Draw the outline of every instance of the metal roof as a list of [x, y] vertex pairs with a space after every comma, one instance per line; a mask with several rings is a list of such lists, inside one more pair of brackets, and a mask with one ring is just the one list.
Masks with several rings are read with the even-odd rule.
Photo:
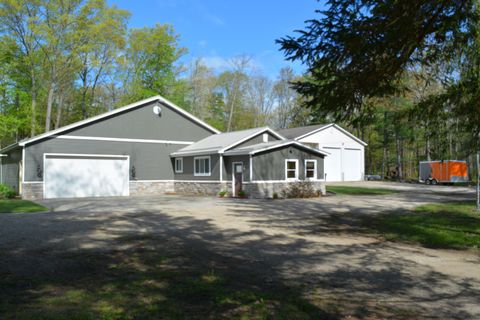
[[257, 153], [266, 151], [290, 145], [294, 145], [300, 148], [308, 150], [310, 152], [322, 155], [323, 156], [327, 156], [330, 154], [325, 151], [307, 146], [295, 140], [276, 140], [278, 141], [273, 141], [251, 145], [239, 148], [231, 149], [223, 154], [227, 156], [232, 155], [243, 155], [247, 154], [252, 155]]
[[317, 124], [319, 125], [314, 125], [299, 127], [284, 129], [278, 130], [279, 133], [288, 139], [295, 139], [301, 136], [322, 128], [327, 126], [330, 124]]
[[268, 127], [259, 127], [261, 128], [256, 128], [237, 131], [230, 132], [211, 135], [201, 140], [179, 150], [170, 155], [174, 156], [207, 153], [222, 153], [227, 150], [264, 132], [269, 132], [274, 135], [283, 140], [286, 140], [277, 133]]
[[328, 128], [333, 127], [351, 138], [364, 146], [368, 144], [363, 141], [338, 125], [334, 123], [329, 124], [323, 124], [299, 127], [280, 130], [278, 132], [289, 139], [293, 139], [298, 140]]

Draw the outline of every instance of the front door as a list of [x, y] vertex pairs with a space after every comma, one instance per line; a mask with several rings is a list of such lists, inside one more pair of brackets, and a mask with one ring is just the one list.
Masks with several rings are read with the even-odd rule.
[[233, 165], [233, 196], [238, 196], [241, 190], [242, 190], [243, 174], [243, 163], [241, 162], [234, 162]]

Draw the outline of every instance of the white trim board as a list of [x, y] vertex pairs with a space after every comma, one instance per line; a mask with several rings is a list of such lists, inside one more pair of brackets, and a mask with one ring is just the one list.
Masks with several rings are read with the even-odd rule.
[[179, 107], [170, 101], [164, 98], [159, 95], [149, 98], [124, 106], [102, 114], [71, 124], [55, 130], [50, 131], [19, 143], [20, 146], [24, 146], [28, 144], [32, 143], [38, 140], [42, 139], [88, 124], [92, 122], [97, 121], [116, 114], [127, 111], [134, 108], [157, 101], [166, 105], [176, 111], [189, 118], [200, 125], [206, 128], [214, 133], [220, 133], [220, 131], [216, 129]]
[[286, 138], [285, 138], [268, 127], [263, 127], [265, 128], [258, 128], [260, 129], [256, 132], [240, 140], [239, 140], [232, 144], [219, 150], [218, 153], [223, 153], [229, 149], [230, 149], [236, 146], [253, 138], [263, 133], [268, 132], [275, 136], [281, 140], [286, 140]]
[[368, 144], [358, 138], [349, 132], [338, 125], [334, 123], [321, 127], [313, 130], [307, 133], [302, 135], [295, 138], [294, 139], [298, 141], [306, 137], [316, 133], [324, 130], [328, 128], [333, 127], [345, 134], [359, 143], [364, 146], [367, 146]]
[[250, 151], [251, 152], [240, 150], [236, 150], [228, 151], [224, 154], [227, 156], [242, 155], [254, 155], [258, 153], [274, 149], [279, 148], [290, 145], [295, 145], [301, 148], [307, 149], [308, 150], [317, 154], [322, 154], [320, 155], [327, 156], [331, 154], [323, 150], [311, 148], [311, 147], [304, 145], [304, 144], [294, 140], [288, 140], [283, 143], [269, 146], [261, 149]]
[[189, 145], [195, 143], [192, 141], [187, 141], [165, 140], [143, 139], [118, 138], [103, 137], [87, 136], [80, 136], [62, 135], [54, 136], [54, 138], [59, 139], [83, 140], [101, 141], [120, 142], [126, 142], [147, 143], [170, 144], [174, 144]]
[[121, 155], [101, 154], [84, 154], [66, 153], [44, 153], [44, 159], [48, 156], [63, 156], [78, 157], [93, 158], [97, 157], [98, 158], [130, 158], [130, 156], [128, 155]]

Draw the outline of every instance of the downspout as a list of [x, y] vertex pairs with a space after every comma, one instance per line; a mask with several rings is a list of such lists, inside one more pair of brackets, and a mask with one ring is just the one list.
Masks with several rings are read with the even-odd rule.
[[2, 184], [4, 183], [3, 176], [3, 157], [7, 157], [7, 154], [0, 154], [0, 183]]

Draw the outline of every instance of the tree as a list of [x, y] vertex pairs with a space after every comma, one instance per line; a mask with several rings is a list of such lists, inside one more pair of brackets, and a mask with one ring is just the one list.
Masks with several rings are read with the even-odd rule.
[[177, 90], [182, 88], [178, 86], [177, 77], [182, 69], [177, 65], [178, 59], [186, 53], [186, 49], [179, 46], [178, 41], [179, 37], [175, 32], [172, 26], [158, 24], [151, 28], [132, 29], [129, 34], [128, 41], [128, 45], [124, 59], [124, 66], [125, 70], [124, 81], [124, 86], [128, 91], [125, 96], [124, 102], [131, 102], [146, 98], [156, 94], [164, 95], [167, 98], [175, 96]]
[[269, 122], [274, 104], [274, 99], [273, 84], [271, 80], [266, 77], [262, 75], [256, 75], [251, 77], [248, 81], [247, 90], [247, 106], [251, 111], [254, 117], [252, 127], [258, 127], [267, 125]]
[[104, 0], [89, 1], [81, 10], [78, 19], [75, 36], [81, 44], [78, 49], [78, 53], [81, 66], [78, 72], [79, 77], [81, 81], [81, 102], [82, 116], [85, 120], [89, 115], [88, 107], [92, 107], [95, 102], [96, 87], [106, 79], [113, 68], [117, 67], [117, 57], [120, 50], [124, 49], [126, 42], [126, 35], [127, 29], [126, 25], [129, 14], [127, 11], [119, 9], [115, 7], [109, 7]]
[[241, 55], [233, 58], [229, 61], [232, 67], [232, 70], [223, 72], [219, 77], [219, 81], [220, 87], [224, 96], [225, 105], [227, 109], [228, 119], [226, 127], [227, 133], [235, 129], [234, 120], [234, 116], [243, 105], [247, 75], [247, 71], [250, 65], [251, 58], [246, 55]]
[[306, 29], [298, 32], [298, 37], [288, 36], [277, 40], [288, 59], [293, 61], [298, 60], [306, 64], [309, 72], [305, 78], [294, 85], [295, 89], [306, 98], [305, 102], [316, 113], [325, 115], [329, 114], [340, 120], [351, 118], [363, 108], [365, 98], [378, 97], [396, 93], [401, 87], [399, 81], [405, 71], [419, 64], [430, 64], [440, 61], [448, 61], [458, 54], [460, 49], [465, 47], [473, 41], [478, 17], [475, 0], [436, 0], [404, 1], [388, 0], [384, 1], [362, 0], [330, 0], [328, 4], [328, 10], [316, 12], [322, 15], [320, 19], [307, 20]]
[[37, 23], [37, 18], [40, 8], [40, 1], [32, 0], [5, 0], [0, 3], [0, 21], [1, 31], [4, 36], [6, 41], [11, 41], [15, 43], [18, 62], [18, 67], [17, 72], [23, 72], [28, 76], [29, 82], [29, 90], [31, 101], [30, 113], [31, 125], [30, 136], [36, 135], [37, 102], [39, 87], [39, 75], [42, 65], [42, 58], [39, 49], [39, 41], [33, 29]]

